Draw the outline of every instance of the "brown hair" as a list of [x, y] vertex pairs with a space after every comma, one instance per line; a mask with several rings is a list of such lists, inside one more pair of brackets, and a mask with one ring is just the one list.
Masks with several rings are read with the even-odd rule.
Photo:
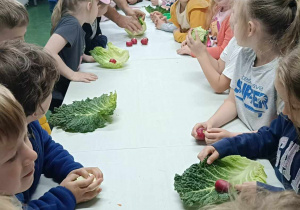
[[276, 192], [276, 193], [261, 189], [258, 190], [255, 188], [245, 191], [241, 192], [239, 195], [235, 195], [232, 199], [232, 201], [228, 202], [215, 206], [207, 206], [200, 209], [205, 210], [261, 210], [294, 210], [299, 208], [300, 204], [300, 195], [297, 195], [295, 192], [291, 191]]
[[54, 30], [63, 16], [70, 15], [72, 15], [78, 9], [77, 7], [80, 2], [90, 1], [94, 1], [92, 0], [58, 0], [58, 1], [53, 11], [53, 13], [51, 19], [52, 26], [51, 29], [51, 35], [53, 34]]
[[0, 83], [8, 88], [23, 107], [26, 115], [28, 116], [34, 113], [51, 93], [55, 83], [59, 77], [59, 73], [57, 69], [56, 62], [51, 56], [40, 47], [17, 40], [11, 40], [0, 43]]
[[27, 124], [24, 112], [22, 107], [17, 101], [9, 90], [2, 85], [0, 85], [0, 142], [5, 144], [4, 139], [11, 138], [17, 138], [25, 132]]
[[28, 13], [26, 9], [23, 4], [22, 4], [16, 0], [0, 0], [0, 29], [6, 27], [11, 29], [18, 26], [19, 27], [23, 26], [28, 25], [29, 21], [29, 18]]
[[298, 44], [300, 36], [300, 20], [299, 13], [300, 9], [297, 0], [247, 0], [245, 1], [236, 1], [237, 5], [242, 3], [243, 8], [240, 8], [239, 13], [244, 22], [251, 18], [256, 19], [262, 24], [265, 31], [268, 37], [265, 39], [272, 44], [274, 50], [276, 50], [280, 53], [283, 54], [292, 49]]

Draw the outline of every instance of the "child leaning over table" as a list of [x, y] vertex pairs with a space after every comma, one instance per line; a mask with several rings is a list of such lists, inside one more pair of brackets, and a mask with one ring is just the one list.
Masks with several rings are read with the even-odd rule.
[[[151, 16], [152, 21], [155, 23], [157, 28], [169, 32], [173, 32], [174, 38], [176, 42], [181, 42], [185, 41], [189, 29], [194, 28], [201, 26], [202, 28], [206, 29], [208, 28], [207, 23], [207, 16], [209, 9], [209, 0], [177, 0], [171, 7], [170, 11], [171, 17], [168, 22], [164, 16], [161, 13], [157, 12], [152, 13]], [[162, 20], [165, 22], [161, 23], [158, 21]]]
[[209, 164], [213, 163], [216, 159], [231, 155], [240, 155], [252, 159], [268, 159], [274, 163], [274, 167], [275, 173], [278, 179], [282, 184], [284, 188], [280, 188], [272, 186], [259, 182], [249, 182], [235, 187], [240, 191], [247, 191], [249, 188], [258, 186], [266, 189], [272, 191], [294, 190], [298, 195], [300, 192], [300, 120], [300, 88], [299, 84], [300, 78], [300, 46], [299, 46], [280, 60], [276, 75], [275, 86], [279, 95], [284, 102], [284, 109], [277, 119], [273, 120], [270, 127], [265, 126], [260, 128], [256, 133], [250, 133], [244, 134], [230, 138], [225, 138], [209, 146], [205, 147], [199, 154], [198, 157], [202, 162], [206, 156], [211, 155], [207, 160], [208, 165]]
[[[205, 141], [209, 144], [213, 143], [225, 137], [232, 137], [241, 134], [230, 132], [220, 127], [229, 122], [237, 117], [246, 125], [251, 132], [254, 132], [262, 126], [269, 126], [272, 121], [277, 117], [278, 101], [277, 93], [274, 86], [275, 74], [278, 64], [279, 57], [296, 46], [299, 42], [300, 32], [299, 23], [300, 25], [299, 13], [300, 9], [296, 0], [287, 1], [285, 0], [246, 0], [244, 1], [235, 1], [231, 18], [232, 23], [237, 44], [244, 48], [239, 52], [234, 71], [234, 75], [230, 84], [231, 89], [228, 97], [212, 117], [208, 121], [196, 124], [192, 131], [192, 135], [198, 140], [197, 129], [202, 127], [206, 130], [205, 135]], [[199, 61], [203, 58], [207, 60], [206, 52], [194, 45], [194, 41], [190, 33], [187, 42]], [[201, 45], [200, 40], [196, 41]]]
[[[29, 22], [29, 18], [28, 13], [24, 5], [19, 2], [15, 0], [0, 0], [0, 42], [2, 41], [15, 39], [19, 39], [24, 40], [24, 38]], [[45, 114], [40, 120], [39, 118], [39, 123], [41, 124], [42, 128], [46, 130], [49, 134], [51, 134], [51, 130], [46, 118]]]
[[[99, 168], [93, 167], [89, 168], [85, 168], [79, 163], [75, 162], [73, 157], [59, 144], [55, 142], [47, 132], [42, 129], [37, 121], [48, 110], [51, 100], [53, 87], [59, 76], [55, 60], [47, 53], [40, 48], [36, 46], [22, 42], [18, 40], [0, 42], [0, 83], [6, 86], [13, 94], [18, 101], [23, 106], [28, 126], [28, 135], [34, 151], [38, 154], [38, 158], [35, 162], [34, 181], [29, 189], [17, 195], [17, 198], [29, 208], [36, 209], [67, 210], [75, 208], [76, 204], [90, 200], [100, 193], [101, 189], [97, 187], [103, 182], [103, 175]], [[31, 200], [31, 196], [35, 192], [40, 179], [42, 173], [48, 178], [53, 178], [54, 181], [60, 184], [60, 186], [52, 188], [37, 200]], [[80, 176], [87, 178], [81, 181], [73, 181]], [[89, 173], [94, 174], [89, 177]], [[96, 181], [92, 181], [96, 178]]]

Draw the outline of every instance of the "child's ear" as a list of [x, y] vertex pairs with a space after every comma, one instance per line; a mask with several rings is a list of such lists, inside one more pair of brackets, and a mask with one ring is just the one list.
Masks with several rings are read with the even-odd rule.
[[89, 1], [87, 4], [87, 10], [90, 11], [92, 6], [92, 1]]
[[253, 36], [256, 30], [256, 26], [254, 22], [253, 21], [249, 21], [248, 23], [248, 27], [247, 31], [248, 37], [249, 37]]

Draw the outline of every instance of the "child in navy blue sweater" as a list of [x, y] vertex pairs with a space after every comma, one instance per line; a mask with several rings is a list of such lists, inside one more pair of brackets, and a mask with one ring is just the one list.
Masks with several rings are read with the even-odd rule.
[[[18, 199], [30, 209], [38, 209], [65, 210], [74, 209], [77, 203], [90, 200], [100, 193], [101, 189], [97, 187], [103, 182], [103, 175], [99, 168], [85, 168], [79, 163], [75, 162], [73, 157], [59, 144], [54, 142], [45, 130], [42, 129], [37, 120], [47, 112], [51, 101], [53, 87], [59, 76], [55, 60], [47, 53], [40, 48], [17, 40], [0, 43], [0, 83], [6, 86], [13, 94], [18, 101], [23, 106], [28, 126], [28, 135], [34, 151], [37, 153], [38, 157], [35, 162], [34, 180], [30, 188], [24, 192], [16, 195]], [[51, 189], [43, 195], [40, 199], [30, 201], [32, 195], [36, 189], [42, 173], [47, 177], [52, 179], [61, 185]], [[87, 179], [75, 181], [80, 175]], [[89, 177], [89, 173], [94, 174]], [[93, 181], [95, 177], [97, 181]]]
[[269, 128], [265, 126], [259, 129], [257, 133], [244, 134], [231, 138], [225, 138], [218, 142], [206, 147], [199, 153], [198, 157], [201, 161], [206, 157], [211, 154], [207, 161], [209, 165], [216, 159], [231, 155], [238, 155], [245, 156], [250, 159], [263, 158], [269, 159], [272, 163], [274, 159], [274, 169], [277, 177], [283, 185], [284, 189], [257, 182], [244, 183], [235, 187], [239, 190], [242, 191], [256, 185], [267, 189], [271, 191], [294, 190], [296, 193], [300, 193], [300, 142], [299, 138], [300, 130], [300, 87], [299, 83], [300, 79], [300, 46], [280, 60], [275, 82], [276, 91], [284, 102], [284, 108], [281, 114], [271, 124]]

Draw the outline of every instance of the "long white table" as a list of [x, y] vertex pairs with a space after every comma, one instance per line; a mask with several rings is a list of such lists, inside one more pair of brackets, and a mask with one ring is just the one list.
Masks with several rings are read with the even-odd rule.
[[[184, 209], [181, 201], [173, 186], [175, 173], [182, 174], [184, 170], [194, 163], [198, 162], [197, 155], [205, 145], [195, 141], [189, 133], [195, 123], [207, 120], [223, 102], [227, 94], [214, 94], [207, 81], [196, 59], [190, 57], [177, 55], [175, 50], [181, 46], [173, 40], [172, 34], [155, 30], [154, 25], [148, 17], [146, 17], [148, 28], [146, 35], [149, 39], [149, 46], [140, 45], [129, 48], [125, 48], [125, 41], [129, 39], [124, 30], [119, 28], [109, 21], [101, 24], [102, 32], [117, 46], [128, 49], [131, 57], [124, 68], [117, 70], [103, 69], [97, 64], [83, 64], [80, 70], [84, 72], [92, 72], [98, 75], [99, 80], [88, 84], [71, 82], [64, 103], [68, 104], [75, 100], [81, 100], [87, 97], [95, 97], [105, 93], [116, 91], [118, 95], [117, 108], [114, 113], [112, 123], [91, 133], [84, 134], [76, 133], [67, 133], [59, 129], [53, 129], [53, 139], [62, 144], [77, 160], [86, 166], [97, 166], [104, 172], [103, 192], [95, 199], [89, 202], [78, 205], [78, 209], [82, 208], [112, 210], [116, 209], [131, 210], [170, 210], [180, 210]], [[268, 183], [277, 186], [282, 186], [275, 176], [272, 166], [267, 160], [260, 160], [263, 165], [268, 176]], [[42, 178], [34, 198], [37, 198], [56, 184], [48, 179]], [[240, 120], [235, 120], [224, 127], [232, 131], [248, 131]], [[146, 2], [139, 5], [150, 4]]]

